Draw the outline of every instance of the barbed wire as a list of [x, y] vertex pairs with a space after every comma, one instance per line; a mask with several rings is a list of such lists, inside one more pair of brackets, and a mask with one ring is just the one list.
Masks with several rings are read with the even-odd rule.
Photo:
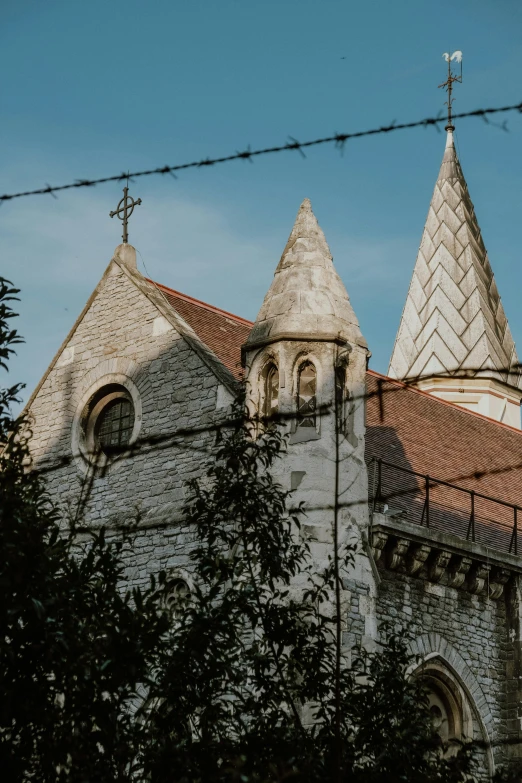
[[[148, 454], [156, 450], [162, 450], [171, 448], [184, 449], [207, 454], [215, 448], [212, 444], [200, 445], [192, 443], [187, 439], [194, 436], [216, 433], [238, 425], [238, 418], [227, 416], [212, 423], [180, 427], [139, 437], [133, 443], [113, 448], [112, 463], [122, 459], [126, 460], [139, 454]], [[377, 388], [360, 394], [348, 394], [346, 401], [351, 404], [370, 401], [376, 397], [378, 402], [379, 421], [383, 424], [385, 417], [385, 397], [405, 390], [420, 391], [415, 386], [421, 381], [454, 378], [465, 380], [491, 374], [481, 368], [468, 368], [462, 371], [438, 373], [430, 376], [420, 375], [402, 379], [392, 378], [375, 373], [370, 375]], [[42, 475], [48, 474], [66, 467], [76, 460], [86, 458], [91, 462], [97, 457], [97, 453], [85, 450], [72, 452], [50, 459], [39, 459], [33, 470]], [[284, 425], [296, 421], [298, 417], [297, 411], [272, 413], [269, 418], [271, 422]], [[520, 372], [521, 364], [517, 362], [508, 367], [500, 368], [494, 372], [499, 375], [507, 373]], [[478, 480], [495, 471], [487, 470], [476, 470], [471, 474], [465, 474], [464, 479], [471, 478]], [[320, 416], [330, 412], [333, 402], [317, 405], [316, 414]], [[95, 472], [101, 475], [110, 467], [109, 463]], [[428, 395], [440, 403], [446, 402], [440, 398]], [[490, 421], [495, 424], [501, 424], [494, 420]]]
[[[87, 508], [97, 475], [104, 476], [112, 464], [121, 460], [126, 461], [132, 457], [149, 455], [153, 452], [171, 448], [204, 454], [208, 457], [215, 451], [216, 443], [212, 442], [202, 445], [191, 443], [189, 438], [205, 434], [216, 435], [221, 431], [238, 426], [242, 420], [237, 417], [227, 415], [215, 423], [180, 428], [139, 438], [133, 444], [114, 448], [111, 460], [100, 466], [95, 463], [100, 456], [99, 452], [69, 454], [47, 463], [38, 465], [34, 470], [43, 475], [65, 468], [78, 458], [83, 459], [87, 456], [89, 463], [81, 485], [75, 517], [75, 527], [79, 532], [104, 528], [115, 530], [129, 530], [144, 531], [148, 529], [163, 529], [172, 527], [172, 521], [144, 521], [139, 524], [118, 522], [110, 519], [100, 525], [89, 523], [83, 526], [80, 521]], [[518, 460], [499, 466], [481, 469], [475, 469], [444, 477], [443, 481], [455, 486], [472, 481], [479, 481], [488, 476], [499, 476], [522, 469], [522, 461]], [[350, 397], [349, 402], [376, 398], [379, 409], [379, 421], [383, 421], [384, 399], [387, 394], [407, 390], [410, 384], [377, 376], [377, 390]], [[385, 502], [412, 495], [412, 486], [394, 488], [381, 493], [381, 501]], [[280, 413], [270, 417], [271, 421], [284, 425], [293, 422], [298, 418], [298, 413], [294, 412]], [[369, 503], [369, 497], [338, 502], [338, 509], [349, 509]], [[306, 506], [308, 512], [333, 510], [332, 504]], [[334, 403], [325, 403], [317, 407], [317, 415], [329, 413]], [[490, 501], [503, 503], [502, 499], [491, 497]], [[430, 475], [430, 480], [435, 483], [439, 480]], [[372, 453], [366, 457], [371, 459], [377, 456]], [[501, 524], [491, 520], [493, 525]], [[288, 507], [289, 514], [294, 509]]]
[[[387, 125], [360, 131], [340, 133], [301, 142], [290, 136], [288, 141], [284, 144], [252, 150], [249, 146], [244, 150], [220, 157], [208, 157], [195, 161], [180, 164], [159, 166], [155, 168], [131, 172], [126, 172], [98, 178], [83, 178], [63, 185], [53, 186], [48, 184], [44, 187], [13, 193], [0, 195], [0, 203], [24, 197], [39, 195], [54, 195], [61, 191], [95, 186], [95, 185], [147, 176], [168, 174], [176, 178], [175, 172], [191, 169], [208, 167], [240, 160], [252, 161], [256, 157], [284, 152], [297, 151], [305, 158], [304, 149], [329, 144], [333, 144], [342, 151], [346, 142], [358, 138], [373, 136], [408, 129], [423, 127], [432, 127], [439, 128], [440, 123], [446, 122], [447, 118], [440, 114], [435, 117], [430, 117], [415, 121], [398, 123], [394, 121]], [[487, 122], [490, 115], [516, 111], [522, 114], [522, 102], [500, 107], [482, 108], [453, 115], [453, 119], [480, 118]], [[507, 130], [504, 122], [502, 129]]]

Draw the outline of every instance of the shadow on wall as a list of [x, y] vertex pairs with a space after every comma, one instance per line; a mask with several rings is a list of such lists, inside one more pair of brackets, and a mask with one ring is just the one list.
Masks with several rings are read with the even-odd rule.
[[125, 527], [139, 521], [140, 535], [133, 554], [135, 572], [145, 581], [146, 572], [188, 561], [186, 532], [181, 531], [181, 513], [187, 480], [201, 475], [215, 441], [215, 428], [226, 414], [231, 396], [186, 341], [171, 331], [141, 361], [133, 359], [130, 349], [101, 359], [91, 369], [81, 362], [55, 365], [31, 405], [34, 437], [31, 446], [35, 467], [44, 474], [51, 497], [64, 509], [65, 516], [84, 526]]

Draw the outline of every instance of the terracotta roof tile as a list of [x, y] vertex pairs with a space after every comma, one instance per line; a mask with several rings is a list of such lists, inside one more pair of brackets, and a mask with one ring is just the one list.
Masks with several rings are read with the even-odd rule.
[[[368, 462], [373, 456], [405, 468], [522, 507], [522, 431], [497, 422], [370, 371], [367, 375], [368, 395], [367, 406], [366, 455]], [[430, 487], [431, 526], [466, 537], [470, 516], [471, 502], [469, 494], [441, 487]], [[476, 541], [501, 549], [508, 549], [513, 521], [513, 509], [477, 498], [475, 503]], [[409, 521], [420, 522], [424, 503], [424, 482], [394, 469], [384, 469], [386, 490], [390, 496], [388, 505], [406, 510]], [[370, 474], [370, 487], [374, 481]]]
[[173, 308], [188, 324], [238, 380], [242, 378], [241, 357], [241, 346], [245, 343], [253, 323], [245, 319], [186, 295], [150, 280], [165, 297], [168, 302]]

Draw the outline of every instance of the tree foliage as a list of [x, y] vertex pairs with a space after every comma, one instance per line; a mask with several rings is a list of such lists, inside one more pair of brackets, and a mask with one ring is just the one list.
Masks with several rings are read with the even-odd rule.
[[[197, 534], [191, 555], [196, 583], [191, 599], [180, 609], [156, 671], [151, 696], [154, 706], [148, 717], [152, 740], [145, 751], [145, 766], [153, 783], [192, 781], [318, 781], [449, 783], [466, 780], [472, 768], [472, 747], [464, 745], [448, 758], [432, 723], [423, 682], [406, 674], [412, 662], [404, 639], [392, 634], [374, 655], [358, 650], [350, 666], [344, 665], [336, 682], [336, 624], [331, 610], [336, 578], [334, 557], [322, 573], [318, 573], [307, 542], [298, 535], [304, 508], [288, 514], [291, 497], [272, 479], [273, 469], [286, 443], [277, 427], [269, 427], [260, 438], [251, 437], [257, 423], [248, 419], [239, 403], [229, 429], [222, 434], [204, 481], [193, 481], [185, 517]], [[342, 554], [343, 569], [349, 568], [354, 553], [349, 549]]]
[[[180, 597], [172, 616], [165, 609], [171, 585], [167, 574], [160, 573], [147, 590], [125, 590], [123, 556], [130, 539], [108, 540], [103, 531], [83, 537], [61, 517], [37, 471], [30, 469], [30, 424], [23, 416], [14, 420], [9, 411], [21, 388], [15, 385], [0, 394], [0, 438], [3, 444], [0, 478], [0, 762], [6, 780], [50, 783], [100, 781], [167, 783], [251, 783], [352, 781], [356, 783], [455, 783], [467, 780], [473, 765], [473, 746], [465, 745], [448, 759], [432, 724], [422, 681], [407, 676], [411, 662], [404, 638], [391, 634], [375, 653], [353, 650], [353, 659], [336, 667], [337, 627], [331, 608], [337, 578], [335, 559], [319, 574], [308, 544], [299, 533], [304, 509], [291, 510], [291, 497], [275, 481], [272, 474], [286, 442], [277, 427], [269, 427], [258, 437], [251, 436], [258, 423], [248, 418], [240, 401], [220, 435], [203, 481], [192, 481], [184, 518], [193, 532], [190, 554], [194, 586], [189, 598]], [[16, 289], [0, 281], [0, 361], [4, 368], [19, 337], [9, 326]], [[352, 549], [339, 553], [343, 569], [351, 567]]]
[[[121, 588], [123, 576], [122, 553], [123, 541], [107, 542], [103, 532], [93, 534], [81, 542], [73, 529], [67, 528], [45, 490], [42, 478], [29, 468], [30, 422], [23, 416], [14, 421], [9, 411], [21, 388], [13, 385], [0, 395], [0, 439], [4, 445], [0, 468], [0, 757], [3, 780], [14, 781], [111, 781], [132, 779], [139, 728], [135, 718], [136, 688], [146, 685], [166, 623], [165, 614], [158, 612], [155, 590], [124, 592]], [[0, 283], [0, 355], [4, 366], [20, 337], [7, 327], [13, 314], [10, 304], [18, 292], [2, 279]]]

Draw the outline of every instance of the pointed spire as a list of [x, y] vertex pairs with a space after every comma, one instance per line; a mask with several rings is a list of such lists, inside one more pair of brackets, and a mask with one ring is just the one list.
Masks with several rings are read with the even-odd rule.
[[301, 205], [296, 220], [268, 291], [246, 345], [293, 335], [305, 335], [315, 337], [343, 337], [350, 341], [365, 345], [358, 323], [345, 288], [334, 267], [332, 257], [324, 235], [312, 210], [310, 199], [305, 199]]
[[452, 128], [448, 132], [445, 152], [431, 202], [407, 298], [389, 367], [389, 376], [401, 379], [426, 377], [435, 375], [493, 379], [522, 390], [522, 381], [515, 346], [499, 296], [490, 264], [454, 144]]

